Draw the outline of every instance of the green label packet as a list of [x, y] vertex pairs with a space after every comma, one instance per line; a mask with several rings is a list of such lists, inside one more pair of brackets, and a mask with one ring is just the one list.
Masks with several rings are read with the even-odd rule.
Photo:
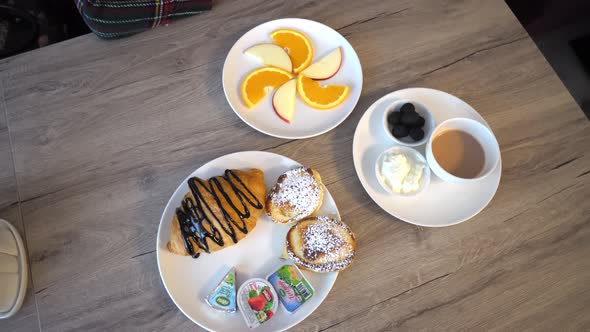
[[276, 291], [279, 297], [281, 302], [287, 311], [293, 312], [310, 299], [314, 294], [314, 290], [303, 274], [297, 266], [288, 264], [283, 266], [266, 278], [272, 285]]
[[231, 268], [224, 277], [215, 288], [211, 294], [205, 299], [208, 304], [212, 307], [219, 310], [229, 312], [236, 312], [236, 299], [235, 276], [235, 268]]

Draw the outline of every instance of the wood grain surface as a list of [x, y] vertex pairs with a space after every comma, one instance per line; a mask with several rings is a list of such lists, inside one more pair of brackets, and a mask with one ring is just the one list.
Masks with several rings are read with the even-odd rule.
[[[303, 1], [217, 0], [212, 11], [125, 39], [103, 42], [91, 34], [1, 61], [0, 72], [6, 116], [0, 124], [0, 201], [26, 235], [33, 285], [22, 313], [14, 319], [0, 322], [0, 330], [23, 331], [113, 331], [199, 330], [173, 304], [160, 281], [154, 251], [160, 214], [174, 189], [190, 172], [215, 157], [245, 149], [277, 152], [319, 170], [338, 205], [343, 219], [358, 235], [358, 254], [355, 263], [341, 274], [326, 301], [294, 331], [457, 330], [590, 330], [590, 126], [586, 118], [503, 1], [431, 0]], [[500, 188], [490, 205], [472, 220], [450, 228], [432, 229], [409, 225], [387, 214], [371, 201], [356, 176], [351, 155], [353, 132], [364, 111], [383, 94], [406, 87], [429, 87], [452, 93], [475, 107], [492, 127], [501, 147], [504, 168]], [[355, 48], [363, 66], [365, 84], [358, 106], [345, 122], [327, 134], [304, 140], [284, 140], [265, 136], [248, 127], [229, 109], [220, 84], [224, 57], [238, 37], [258, 24], [281, 17], [298, 17], [316, 20], [337, 29]]]
[[[0, 219], [8, 220], [19, 232], [26, 244], [25, 232], [20, 212], [20, 206], [18, 196], [17, 186], [14, 169], [8, 128], [4, 103], [0, 101]], [[21, 310], [14, 316], [9, 319], [0, 320], [0, 331], [38, 331], [40, 328], [35, 300], [33, 293], [34, 288], [29, 273], [29, 281], [24, 301]]]

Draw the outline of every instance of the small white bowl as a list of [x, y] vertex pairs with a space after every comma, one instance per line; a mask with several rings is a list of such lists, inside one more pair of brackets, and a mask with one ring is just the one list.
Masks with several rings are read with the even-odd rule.
[[[426, 160], [420, 153], [412, 148], [403, 146], [393, 146], [380, 154], [375, 165], [375, 175], [380, 185], [388, 192], [395, 195], [404, 196], [413, 196], [423, 191], [427, 188], [430, 183], [431, 174], [430, 173], [430, 169]], [[380, 165], [382, 160], [385, 155], [391, 153], [399, 153], [405, 155], [413, 163], [421, 163], [424, 165], [423, 174], [420, 180], [420, 185], [418, 190], [413, 192], [407, 193], [398, 193], [391, 190], [382, 180], [380, 176]]]
[[[435, 127], [435, 121], [433, 116], [429, 110], [425, 106], [418, 102], [411, 100], [403, 99], [399, 99], [389, 106], [384, 113], [383, 120], [383, 127], [388, 137], [389, 137], [395, 142], [404, 146], [416, 147], [425, 144], [429, 139]], [[394, 112], [399, 112], [401, 107], [404, 103], [412, 103], [414, 106], [417, 113], [425, 119], [425, 123], [422, 129], [425, 133], [424, 138], [418, 141], [414, 141], [409, 135], [400, 139], [394, 137], [389, 128], [389, 124], [387, 120], [390, 113]]]

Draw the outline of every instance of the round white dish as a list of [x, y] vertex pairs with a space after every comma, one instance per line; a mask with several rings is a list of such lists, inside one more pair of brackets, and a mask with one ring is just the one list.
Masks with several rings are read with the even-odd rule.
[[[180, 184], [171, 197], [162, 215], [157, 235], [157, 258], [160, 275], [167, 292], [176, 305], [187, 317], [200, 326], [211, 331], [236, 331], [249, 330], [239, 312], [231, 313], [220, 312], [207, 305], [203, 299], [212, 291], [224, 275], [232, 266], [236, 268], [236, 290], [248, 279], [258, 277], [263, 278], [288, 261], [279, 259], [283, 249], [286, 234], [292, 225], [283, 225], [274, 223], [263, 213], [253, 231], [245, 238], [235, 245], [211, 254], [202, 253], [199, 258], [194, 259], [189, 256], [181, 256], [170, 253], [166, 247], [169, 238], [171, 221], [176, 208], [180, 203], [184, 194], [188, 192], [187, 179], [194, 176], [205, 178], [223, 174], [224, 170], [230, 168], [244, 169], [249, 168], [258, 168], [263, 171], [266, 185], [269, 189], [284, 171], [302, 165], [286, 157], [269, 152], [250, 151], [230, 154], [211, 161], [196, 170]], [[314, 296], [294, 313], [290, 314], [281, 305], [274, 318], [256, 328], [256, 332], [285, 330], [298, 324], [314, 311], [324, 301], [339, 274], [335, 272], [322, 274], [308, 271], [302, 271], [316, 290]], [[340, 218], [336, 204], [326, 187], [323, 205], [316, 215], [327, 215]]]
[[[252, 29], [242, 36], [233, 46], [227, 56], [223, 69], [223, 88], [227, 99], [232, 109], [242, 120], [253, 128], [268, 135], [288, 139], [299, 139], [313, 137], [324, 133], [334, 128], [346, 119], [356, 106], [362, 90], [363, 78], [360, 61], [355, 51], [345, 38], [333, 29], [323, 24], [311, 20], [292, 18], [288, 18], [266, 22]], [[302, 32], [309, 37], [314, 49], [314, 62], [338, 47], [342, 47], [344, 56], [342, 65], [337, 74], [321, 83], [325, 84], [348, 85], [351, 89], [348, 97], [345, 102], [331, 110], [317, 110], [308, 106], [297, 96], [295, 114], [291, 124], [286, 123], [275, 114], [272, 104], [272, 92], [252, 109], [248, 109], [242, 100], [240, 92], [240, 85], [243, 78], [251, 71], [264, 65], [255, 58], [245, 55], [244, 51], [250, 47], [262, 43], [273, 43], [269, 33], [282, 28], [291, 28]]]
[[[468, 104], [456, 97], [444, 92], [432, 89], [420, 88], [410, 88], [391, 93], [383, 97], [370, 106], [359, 122], [356, 129], [353, 142], [353, 158], [356, 171], [361, 183], [371, 198], [383, 209], [390, 214], [402, 220], [412, 224], [428, 227], [439, 227], [455, 225], [471, 218], [480, 212], [492, 199], [499, 185], [502, 167], [501, 158], [496, 167], [490, 175], [480, 180], [464, 184], [456, 184], [443, 181], [434, 174], [431, 174], [431, 182], [427, 189], [411, 197], [394, 196], [381, 187], [376, 176], [374, 166], [380, 154], [390, 147], [396, 145], [387, 135], [383, 126], [383, 113], [394, 102], [399, 99], [406, 99], [418, 101], [429, 109], [435, 121], [435, 126], [449, 118], [462, 117], [476, 120], [490, 128], [483, 118]], [[424, 156], [425, 146], [415, 147]]]

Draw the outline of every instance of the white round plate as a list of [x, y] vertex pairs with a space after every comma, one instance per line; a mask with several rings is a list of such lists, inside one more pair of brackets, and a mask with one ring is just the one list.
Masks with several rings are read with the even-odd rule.
[[[290, 18], [267, 22], [256, 27], [244, 34], [234, 45], [228, 54], [223, 69], [223, 86], [226, 98], [234, 111], [241, 119], [253, 128], [265, 134], [281, 138], [292, 139], [308, 138], [322, 134], [334, 128], [346, 119], [353, 110], [357, 103], [361, 93], [363, 80], [361, 64], [355, 51], [345, 38], [333, 29], [323, 24], [310, 20]], [[344, 55], [342, 66], [335, 76], [322, 82], [327, 85], [333, 84], [350, 86], [350, 93], [345, 102], [333, 109], [325, 111], [317, 110], [308, 106], [297, 96], [295, 114], [291, 124], [287, 124], [275, 114], [272, 104], [272, 92], [251, 110], [242, 101], [240, 90], [241, 81], [249, 72], [265, 65], [243, 52], [256, 44], [273, 42], [269, 35], [274, 31], [282, 28], [288, 28], [300, 31], [307, 35], [310, 39], [314, 49], [314, 62], [338, 47], [342, 47]]]
[[[212, 291], [224, 275], [232, 266], [236, 268], [237, 290], [245, 280], [255, 277], [263, 278], [287, 262], [278, 258], [283, 250], [286, 234], [292, 225], [282, 225], [274, 223], [263, 213], [259, 219], [257, 225], [249, 235], [238, 243], [230, 247], [211, 254], [202, 253], [197, 259], [187, 256], [174, 255], [165, 248], [169, 238], [170, 226], [176, 207], [180, 205], [183, 196], [188, 190], [187, 181], [189, 177], [197, 176], [205, 179], [222, 174], [226, 169], [235, 168], [239, 169], [258, 168], [263, 171], [266, 185], [269, 189], [284, 171], [300, 166], [297, 162], [280, 155], [266, 152], [249, 151], [226, 155], [211, 161], [196, 170], [180, 184], [170, 199], [161, 218], [157, 239], [157, 258], [160, 275], [167, 292], [180, 310], [195, 323], [206, 329], [214, 331], [236, 331], [249, 330], [239, 311], [232, 313], [220, 312], [208, 306], [203, 299]], [[314, 296], [293, 314], [288, 313], [281, 305], [273, 318], [256, 329], [257, 332], [286, 330], [302, 321], [320, 305], [328, 294], [338, 276], [337, 272], [323, 274], [303, 271], [315, 290]], [[339, 217], [339, 213], [331, 194], [324, 188], [326, 193], [323, 205], [317, 214]]]
[[[387, 135], [383, 126], [383, 113], [390, 104], [399, 99], [415, 100], [426, 106], [431, 112], [437, 125], [450, 118], [463, 117], [474, 119], [489, 127], [483, 118], [468, 104], [456, 97], [441, 91], [422, 88], [410, 88], [391, 93], [383, 97], [370, 106], [359, 122], [355, 132], [353, 144], [353, 158], [356, 171], [361, 183], [371, 198], [383, 209], [390, 214], [402, 220], [415, 225], [430, 227], [440, 227], [454, 225], [469, 219], [479, 213], [492, 199], [499, 185], [501, 174], [501, 159], [495, 170], [488, 176], [483, 179], [465, 184], [456, 184], [444, 182], [432, 172], [430, 186], [424, 191], [414, 196], [406, 197], [397, 196], [387, 193], [379, 184], [375, 172], [375, 163], [380, 153], [388, 148], [397, 144]], [[426, 144], [415, 148], [424, 155]]]

